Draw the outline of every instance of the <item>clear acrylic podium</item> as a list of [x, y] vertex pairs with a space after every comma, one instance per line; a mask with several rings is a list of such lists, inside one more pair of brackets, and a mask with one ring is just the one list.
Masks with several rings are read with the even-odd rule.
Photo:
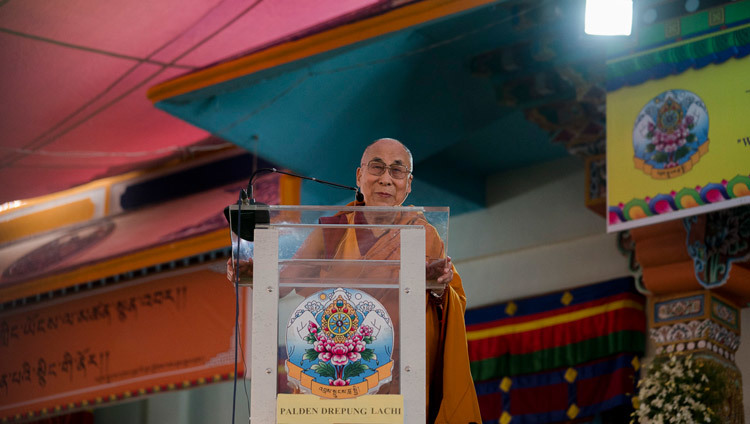
[[[271, 223], [255, 225], [254, 242], [241, 240], [232, 232], [233, 260], [253, 258], [253, 277], [242, 277], [240, 285], [253, 286], [250, 354], [251, 402], [251, 423], [277, 423], [277, 397], [282, 394], [312, 394], [324, 401], [394, 394], [402, 395], [404, 423], [426, 422], [425, 310], [426, 290], [435, 283], [425, 282], [426, 264], [443, 259], [447, 249], [448, 207], [386, 207], [245, 205], [241, 210], [268, 211]], [[237, 204], [229, 208], [236, 212]]]

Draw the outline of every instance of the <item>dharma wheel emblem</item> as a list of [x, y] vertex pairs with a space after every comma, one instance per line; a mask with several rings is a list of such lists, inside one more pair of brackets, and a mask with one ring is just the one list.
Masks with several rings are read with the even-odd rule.
[[336, 342], [340, 343], [345, 341], [347, 334], [357, 331], [359, 321], [354, 308], [340, 296], [326, 309], [321, 323], [327, 336]]
[[700, 158], [708, 153], [709, 140], [708, 135], [709, 121], [706, 106], [700, 97], [688, 90], [669, 90], [658, 95], [648, 102], [639, 113], [633, 129], [634, 166], [655, 179], [667, 179], [679, 177], [690, 171], [698, 162]]

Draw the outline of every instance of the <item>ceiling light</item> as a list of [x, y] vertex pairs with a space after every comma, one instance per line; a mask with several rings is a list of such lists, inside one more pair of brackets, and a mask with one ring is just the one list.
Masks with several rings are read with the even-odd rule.
[[586, 0], [585, 15], [585, 33], [593, 35], [630, 35], [632, 27], [633, 5], [632, 0]]

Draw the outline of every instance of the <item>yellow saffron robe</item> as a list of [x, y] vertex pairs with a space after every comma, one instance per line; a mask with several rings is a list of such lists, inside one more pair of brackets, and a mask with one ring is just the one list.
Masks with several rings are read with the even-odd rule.
[[[470, 370], [464, 318], [466, 298], [461, 279], [454, 267], [454, 275], [441, 300], [434, 299], [430, 293], [426, 293], [426, 321], [427, 409], [430, 422], [456, 424], [481, 423], [479, 406]], [[400, 241], [397, 230], [390, 230], [376, 236], [369, 230], [348, 228], [325, 230], [312, 234], [300, 249], [303, 257], [317, 256], [323, 258], [385, 260], [400, 260]], [[427, 258], [445, 258], [444, 245], [435, 228], [427, 222], [421, 213], [400, 213], [393, 224], [398, 225], [421, 225], [425, 227]], [[347, 278], [396, 278], [393, 268], [375, 269], [366, 269], [360, 266], [354, 266], [350, 269], [336, 268], [336, 275], [341, 277], [343, 272]], [[342, 212], [333, 217], [320, 219], [325, 223], [364, 223], [364, 214], [357, 212]], [[398, 301], [398, 290], [386, 290], [380, 294], [367, 290], [390, 310]], [[394, 369], [393, 380], [390, 384], [397, 388], [399, 383], [398, 370]], [[394, 342], [394, 357], [398, 356], [398, 341]], [[398, 326], [398, 316], [392, 316], [394, 328]], [[379, 393], [387, 393], [391, 390], [386, 384]], [[325, 279], [326, 270], [320, 270], [320, 276]]]

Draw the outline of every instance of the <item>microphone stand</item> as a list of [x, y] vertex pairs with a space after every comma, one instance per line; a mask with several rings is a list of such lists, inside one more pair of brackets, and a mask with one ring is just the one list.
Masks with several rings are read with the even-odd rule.
[[224, 208], [224, 214], [233, 232], [238, 235], [237, 246], [237, 258], [234, 257], [234, 247], [232, 247], [232, 257], [234, 266], [235, 302], [235, 336], [233, 402], [232, 407], [232, 424], [234, 424], [237, 381], [237, 372], [238, 354], [237, 349], [240, 343], [239, 334], [239, 260], [241, 240], [254, 241], [254, 230], [257, 224], [270, 224], [270, 214], [268, 209], [259, 209], [245, 208], [245, 214], [242, 213], [243, 207], [252, 206], [266, 206], [265, 204], [255, 201], [253, 191], [253, 182], [257, 175], [262, 172], [279, 173], [339, 188], [352, 190], [356, 192], [356, 200], [362, 202], [364, 197], [357, 187], [352, 187], [276, 169], [277, 168], [262, 168], [255, 171], [251, 176], [248, 183], [247, 189], [241, 189], [239, 195], [236, 214], [229, 210], [231, 205]]
[[[246, 208], [246, 206], [259, 205], [266, 206], [265, 204], [254, 201], [253, 184], [256, 177], [263, 172], [278, 173], [316, 182], [338, 188], [351, 190], [356, 192], [356, 200], [362, 202], [364, 197], [357, 187], [348, 186], [297, 174], [272, 168], [263, 168], [256, 170], [251, 176], [247, 188], [240, 191], [241, 204], [238, 204], [238, 209], [237, 213], [231, 212], [231, 220], [229, 205], [224, 210], [225, 217], [230, 224], [232, 231], [242, 239], [249, 241], [254, 241], [254, 230], [257, 224], [270, 224], [270, 215], [268, 209], [258, 209]], [[243, 224], [238, 225], [241, 219]], [[242, 213], [239, 212], [244, 209]]]

